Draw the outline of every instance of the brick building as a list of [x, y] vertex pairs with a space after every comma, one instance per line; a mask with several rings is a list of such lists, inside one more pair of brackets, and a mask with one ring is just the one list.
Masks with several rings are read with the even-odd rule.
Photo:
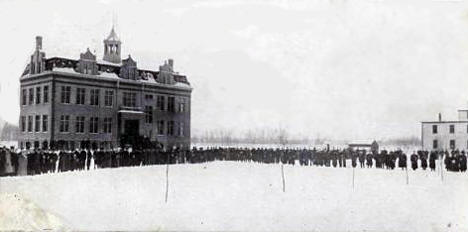
[[118, 147], [122, 136], [136, 136], [140, 135], [161, 143], [167, 148], [178, 147], [186, 148], [190, 146], [190, 123], [191, 93], [192, 89], [186, 77], [174, 71], [174, 62], [170, 58], [156, 71], [137, 68], [137, 63], [130, 55], [125, 59], [121, 58], [121, 42], [113, 28], [111, 33], [104, 41], [104, 55], [102, 60], [97, 59], [95, 54], [88, 50], [81, 54], [78, 59], [73, 59], [61, 57], [53, 57], [47, 58], [45, 53], [42, 49], [42, 37], [36, 37], [36, 48], [31, 57], [30, 61], [20, 79], [20, 115], [19, 122], [20, 128], [19, 147], [43, 147], [48, 146], [52, 143], [67, 149], [72, 149], [81, 147], [89, 141], [94, 145], [104, 148]]
[[426, 121], [421, 123], [421, 134], [422, 148], [425, 150], [453, 150], [457, 149], [461, 151], [462, 150], [468, 150], [468, 110], [458, 110], [458, 120], [447, 121], [443, 121], [441, 115], [439, 114], [439, 121]]

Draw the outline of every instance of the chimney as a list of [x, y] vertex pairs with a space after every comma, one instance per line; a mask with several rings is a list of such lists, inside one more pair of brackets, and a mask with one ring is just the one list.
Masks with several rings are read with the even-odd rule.
[[170, 68], [171, 67], [172, 70], [173, 68], [174, 63], [173, 59], [170, 59], [168, 60], [169, 64]]
[[42, 50], [42, 37], [40, 36], [36, 36], [36, 50]]
[[442, 120], [442, 114], [440, 112], [438, 115], [439, 122], [443, 121]]

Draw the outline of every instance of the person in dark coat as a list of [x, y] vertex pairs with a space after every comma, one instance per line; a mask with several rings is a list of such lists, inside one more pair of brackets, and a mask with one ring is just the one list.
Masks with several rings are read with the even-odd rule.
[[401, 152], [401, 154], [399, 154], [398, 162], [398, 166], [403, 170], [407, 168], [407, 157], [405, 153]]
[[359, 159], [360, 167], [363, 168], [365, 167], [365, 160], [366, 156], [366, 152], [365, 150], [363, 151], [359, 154]]
[[5, 153], [6, 153], [4, 149], [2, 148], [0, 148], [0, 176], [2, 176], [6, 175], [6, 168], [5, 170], [6, 162], [6, 157]]
[[[87, 150], [86, 155], [86, 170], [90, 170], [91, 166], [91, 159], [93, 159], [93, 152], [90, 151], [92, 150]], [[93, 144], [94, 146], [94, 143]]]
[[346, 158], [347, 154], [346, 153], [348, 152], [342, 152], [340, 156], [340, 157], [342, 161], [343, 167], [346, 168], [346, 164], [347, 156]]
[[451, 158], [451, 165], [452, 171], [457, 172], [459, 171], [459, 163], [458, 156], [458, 152], [459, 151], [455, 152], [453, 156]]
[[373, 157], [375, 162], [376, 168], [381, 168], [382, 166], [382, 162], [381, 164], [382, 158], [380, 157], [384, 156], [382, 154], [383, 150], [381, 153], [376, 153]]
[[[338, 156], [336, 152], [333, 152], [332, 157], [332, 163], [333, 167], [336, 167], [337, 166], [337, 162], [338, 158], [337, 156]], [[341, 164], [340, 165], [341, 167]]]
[[436, 167], [437, 153], [435, 151], [431, 151], [430, 155], [429, 156], [429, 166], [431, 170], [431, 171], [435, 171]]
[[451, 165], [452, 161], [451, 163], [451, 157], [450, 153], [447, 153], [446, 151], [444, 162], [445, 166], [447, 171], [451, 171], [452, 170]]
[[36, 173], [36, 168], [37, 164], [36, 161], [38, 154], [34, 151], [30, 151], [27, 156], [27, 161], [28, 159], [27, 166], [27, 170], [28, 175], [35, 175]]
[[354, 169], [357, 165], [357, 157], [358, 155], [353, 153], [351, 159], [352, 157], [352, 166]]
[[421, 153], [420, 157], [421, 163], [421, 167], [423, 170], [427, 170], [426, 169], [428, 166], [427, 162], [427, 158], [425, 154], [423, 153]]
[[10, 148], [11, 152], [11, 160], [14, 170], [14, 175], [18, 175], [19, 164], [18, 158], [19, 154], [16, 151], [15, 152], [13, 147]]
[[462, 151], [462, 152], [459, 157], [459, 161], [460, 169], [461, 172], [465, 172], [467, 169], [467, 158], [465, 152], [466, 151]]
[[416, 170], [418, 167], [418, 156], [414, 153], [410, 156], [411, 166], [413, 170]]
[[372, 153], [368, 153], [370, 154], [367, 154], [366, 158], [366, 162], [367, 168], [372, 168], [373, 164], [373, 157]]
[[86, 160], [87, 154], [85, 150], [82, 151], [77, 154], [78, 161], [76, 169], [81, 170], [83, 170], [85, 168], [86, 164]]

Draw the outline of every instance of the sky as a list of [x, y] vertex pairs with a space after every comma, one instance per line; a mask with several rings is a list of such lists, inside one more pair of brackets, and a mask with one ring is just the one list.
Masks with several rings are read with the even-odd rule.
[[0, 118], [18, 125], [19, 111], [19, 79], [34, 49], [34, 39], [37, 34], [43, 36], [43, 48], [47, 57], [56, 56], [76, 58], [88, 48], [102, 58], [104, 40], [113, 25], [122, 41], [122, 55], [131, 54], [141, 68], [157, 69], [167, 58], [174, 58], [176, 71], [186, 74], [194, 89], [192, 96], [192, 133], [196, 135], [208, 130], [230, 130], [240, 134], [248, 130], [258, 130], [268, 128], [285, 128], [292, 137], [302, 136], [352, 140], [365, 139], [385, 139], [420, 136], [421, 121], [436, 120], [439, 112], [448, 120], [457, 119], [456, 110], [468, 108], [468, 32], [468, 7], [463, 1], [353, 1], [339, 0], [317, 1], [248, 1], [244, 0], [132, 1], [22, 1], [0, 0], [0, 27], [2, 31], [0, 43], [0, 107]]

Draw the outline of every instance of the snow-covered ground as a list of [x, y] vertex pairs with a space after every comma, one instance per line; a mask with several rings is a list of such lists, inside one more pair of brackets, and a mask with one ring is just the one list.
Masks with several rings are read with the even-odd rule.
[[169, 170], [169, 183], [168, 202], [165, 203], [166, 166], [153, 166], [96, 170], [22, 177], [10, 177], [0, 178], [0, 194], [13, 193], [36, 204], [41, 209], [61, 220], [51, 222], [51, 227], [56, 228], [57, 224], [63, 224], [74, 230], [129, 230], [226, 231], [441, 231], [468, 231], [468, 173], [445, 173], [416, 170], [408, 171], [409, 185], [406, 180], [406, 172], [401, 170], [355, 169], [353, 186], [353, 168], [304, 167], [284, 165], [286, 192], [282, 191], [281, 166], [277, 164], [268, 164], [229, 162], [215, 162], [203, 164], [170, 165]]

